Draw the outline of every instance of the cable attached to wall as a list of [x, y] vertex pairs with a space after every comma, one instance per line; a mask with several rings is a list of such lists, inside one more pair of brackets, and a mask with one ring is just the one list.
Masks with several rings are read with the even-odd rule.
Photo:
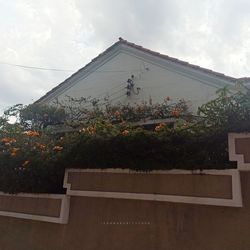
[[[141, 88], [135, 86], [136, 80], [135, 76], [132, 74], [130, 78], [128, 78], [127, 83], [126, 89], [127, 89], [126, 93], [127, 97], [129, 97], [133, 94], [135, 95], [139, 95], [141, 90]], [[143, 69], [140, 69], [140, 74], [139, 72], [138, 80], [140, 80], [142, 75], [145, 71], [149, 71], [149, 70], [148, 66], [147, 68], [144, 62], [141, 62], [143, 66]]]

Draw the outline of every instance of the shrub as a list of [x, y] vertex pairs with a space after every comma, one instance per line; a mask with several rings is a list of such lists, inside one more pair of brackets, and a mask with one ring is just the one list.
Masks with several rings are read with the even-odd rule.
[[[150, 112], [143, 118], [143, 112], [152, 108], [144, 105], [144, 111], [137, 117], [138, 105], [128, 110], [127, 106], [116, 107], [112, 106], [107, 107], [106, 111], [94, 110], [95, 118], [88, 119], [84, 122], [80, 121], [77, 126], [77, 131], [71, 133], [53, 134], [48, 130], [39, 131], [35, 129], [41, 117], [32, 120], [32, 113], [30, 108], [28, 115], [23, 111], [21, 106], [16, 106], [17, 123], [12, 124], [8, 123], [8, 115], [13, 115], [13, 112], [6, 113], [0, 120], [0, 190], [7, 192], [48, 192], [59, 193], [63, 192], [62, 185], [65, 168], [128, 168], [136, 170], [149, 171], [156, 169], [216, 169], [235, 168], [236, 164], [228, 161], [227, 133], [233, 131], [249, 131], [250, 119], [250, 93], [229, 93], [225, 89], [219, 93], [216, 99], [200, 107], [199, 116], [190, 118], [190, 114], [186, 110], [176, 116], [177, 122], [175, 128], [170, 128], [164, 123], [157, 124], [154, 131], [148, 131], [140, 127], [136, 127], [126, 121], [125, 117], [132, 117], [130, 121], [136, 121], [146, 117], [155, 118]], [[28, 130], [25, 121], [30, 121], [32, 130]], [[166, 111], [170, 106], [160, 106]], [[51, 112], [55, 112], [54, 107]]]

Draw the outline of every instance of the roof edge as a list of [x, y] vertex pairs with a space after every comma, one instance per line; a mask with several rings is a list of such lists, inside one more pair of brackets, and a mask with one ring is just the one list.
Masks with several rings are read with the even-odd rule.
[[37, 103], [42, 103], [52, 94], [57, 90], [69, 83], [70, 80], [78, 74], [83, 71], [92, 64], [108, 53], [114, 48], [121, 44], [137, 49], [141, 51], [161, 58], [180, 65], [185, 66], [190, 68], [212, 76], [217, 77], [223, 80], [233, 83], [241, 82], [242, 83], [250, 82], [250, 77], [245, 77], [237, 78], [226, 75], [222, 73], [218, 72], [192, 64], [188, 63], [188, 62], [177, 59], [178, 58], [171, 57], [149, 49], [147, 49], [141, 46], [127, 41], [120, 37], [119, 40], [98, 55], [88, 63], [66, 79], [61, 83], [52, 89], [36, 101], [34, 102]]

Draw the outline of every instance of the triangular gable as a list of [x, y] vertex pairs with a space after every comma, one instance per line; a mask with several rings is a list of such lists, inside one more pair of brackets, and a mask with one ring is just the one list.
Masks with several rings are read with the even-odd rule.
[[190, 78], [197, 79], [202, 78], [202, 82], [205, 83], [216, 86], [219, 88], [227, 85], [231, 86], [238, 82], [239, 80], [244, 81], [249, 81], [249, 78], [243, 78], [239, 79], [232, 77], [204, 68], [191, 64], [187, 62], [176, 59], [142, 47], [135, 44], [127, 41], [120, 38], [118, 42], [115, 43], [110, 47], [100, 54], [89, 63], [68, 78], [36, 101], [38, 103], [45, 103], [56, 97], [62, 93], [66, 89], [68, 89], [74, 86], [74, 82], [78, 80], [79, 76], [87, 75], [97, 70], [99, 66], [104, 64], [109, 58], [122, 51], [141, 58], [146, 61], [152, 62], [163, 67], [167, 69], [189, 77]]

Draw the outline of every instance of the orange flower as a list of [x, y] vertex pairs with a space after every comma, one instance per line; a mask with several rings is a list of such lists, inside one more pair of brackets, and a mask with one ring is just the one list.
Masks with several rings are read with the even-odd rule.
[[8, 143], [9, 142], [11, 138], [5, 137], [7, 138], [3, 138], [2, 137], [1, 142], [6, 143]]
[[162, 123], [164, 122], [161, 123], [157, 126], [155, 127], [155, 131], [158, 132], [165, 128], [166, 124], [167, 123]]
[[22, 167], [26, 167], [29, 163], [29, 161], [27, 159], [22, 165]]
[[144, 111], [144, 107], [140, 106], [138, 106], [137, 109], [138, 112], [143, 112]]
[[96, 127], [92, 126], [90, 126], [86, 128], [86, 131], [90, 134], [95, 134], [96, 131]]
[[80, 133], [84, 132], [83, 133], [87, 131], [85, 130], [87, 129], [83, 128], [79, 130]]
[[1, 142], [2, 142], [6, 144], [7, 143], [11, 143], [9, 144], [14, 143], [17, 141], [13, 138], [7, 137], [3, 138], [2, 137]]
[[12, 148], [12, 152], [16, 152], [20, 150], [20, 148]]
[[14, 157], [16, 156], [18, 150], [21, 150], [18, 148], [12, 148], [11, 151], [11, 156]]
[[122, 133], [122, 135], [126, 136], [130, 133], [129, 132], [128, 130], [124, 130]]
[[46, 148], [46, 146], [42, 144], [39, 146], [40, 150], [45, 150]]
[[122, 114], [118, 111], [117, 111], [113, 114], [117, 117], [118, 117]]
[[185, 122], [183, 125], [183, 127], [188, 127], [188, 123]]
[[37, 147], [41, 150], [45, 150], [46, 148], [46, 146], [40, 143], [35, 143]]
[[22, 133], [24, 134], [31, 137], [35, 137], [40, 135], [39, 132], [35, 131], [34, 131], [28, 130], [30, 131], [26, 131]]
[[178, 118], [180, 115], [180, 111], [178, 109], [174, 109], [173, 111], [172, 109], [171, 115], [175, 117], [176, 118]]
[[155, 129], [156, 132], [158, 132], [162, 129], [161, 128], [160, 126], [156, 126]]
[[54, 151], [58, 151], [58, 152], [64, 149], [62, 148], [64, 147], [58, 146], [54, 146], [53, 149]]

